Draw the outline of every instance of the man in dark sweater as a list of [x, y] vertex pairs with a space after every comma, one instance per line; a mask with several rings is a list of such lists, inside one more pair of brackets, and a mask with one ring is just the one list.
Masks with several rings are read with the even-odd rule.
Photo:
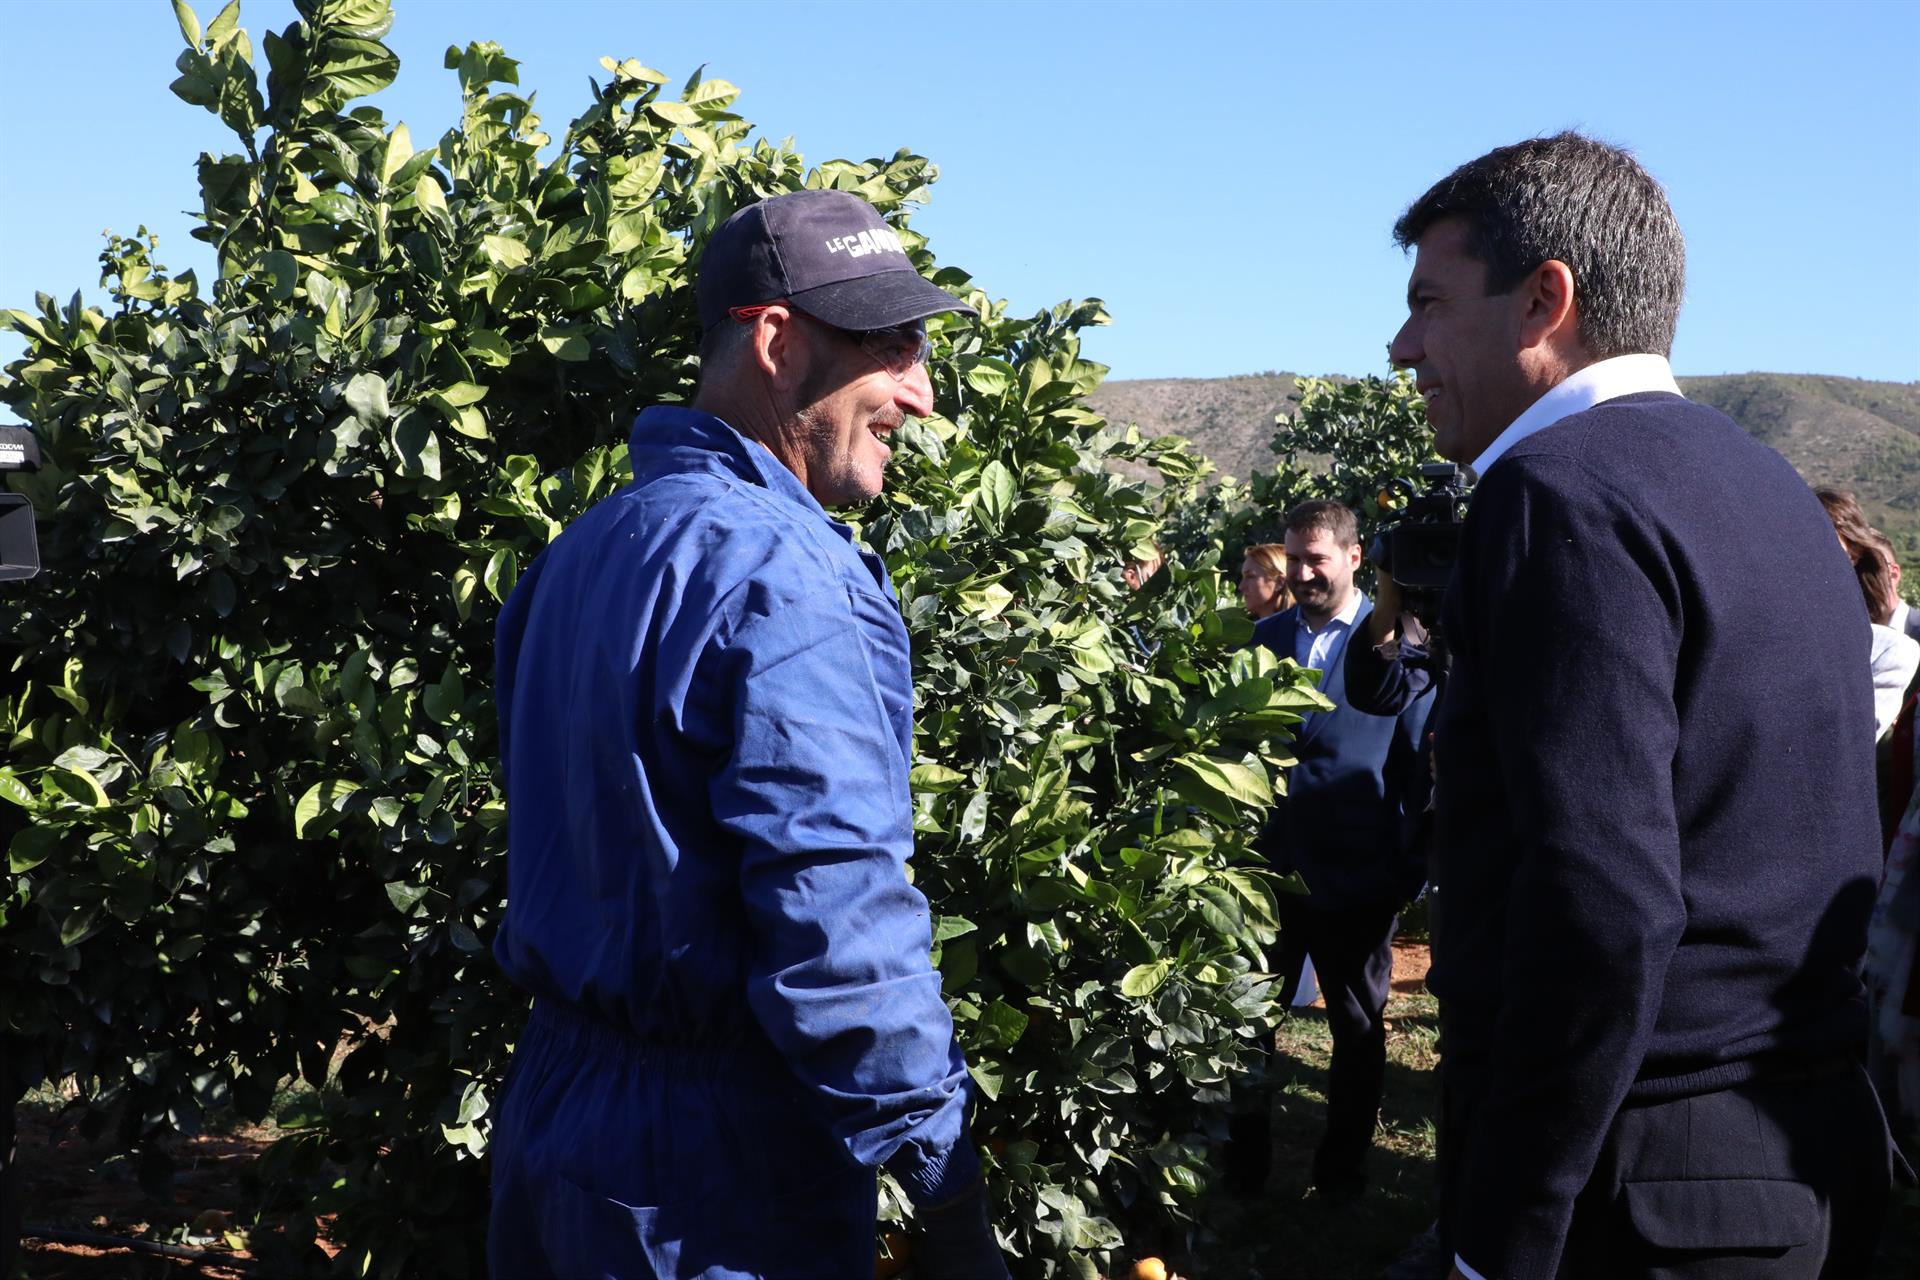
[[1833, 1277], [1865, 1274], [1888, 1193], [1890, 1145], [1860, 1065], [1867, 1030], [1859, 967], [1879, 862], [1876, 844], [1865, 606], [1821, 506], [1790, 466], [1719, 413], [1682, 399], [1666, 363], [1684, 282], [1684, 242], [1661, 189], [1627, 153], [1572, 133], [1499, 148], [1442, 179], [1398, 220], [1395, 239], [1417, 253], [1393, 360], [1415, 371], [1440, 452], [1480, 475], [1441, 622], [1455, 660], [1435, 723], [1437, 873], [1446, 890], [1429, 982], [1443, 1005], [1446, 1188], [1457, 1275], [1486, 1280], [1580, 1277]]

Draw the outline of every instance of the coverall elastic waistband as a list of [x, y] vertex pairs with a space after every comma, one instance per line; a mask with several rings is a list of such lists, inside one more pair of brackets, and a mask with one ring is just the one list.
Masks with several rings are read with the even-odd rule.
[[630, 1032], [566, 1004], [541, 997], [534, 1002], [525, 1038], [544, 1040], [549, 1049], [602, 1061], [611, 1059], [624, 1065], [681, 1071], [690, 1070], [764, 1074], [779, 1067], [767, 1057], [764, 1044], [758, 1054], [752, 1042], [731, 1046], [691, 1046], [641, 1039]]

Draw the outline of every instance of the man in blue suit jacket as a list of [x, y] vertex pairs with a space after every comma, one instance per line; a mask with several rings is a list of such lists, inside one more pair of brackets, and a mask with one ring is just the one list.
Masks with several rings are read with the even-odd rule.
[[[1326, 1002], [1333, 1042], [1326, 1132], [1313, 1162], [1313, 1183], [1321, 1195], [1335, 1199], [1353, 1196], [1364, 1186], [1365, 1162], [1380, 1109], [1386, 1057], [1383, 1013], [1392, 974], [1391, 944], [1400, 907], [1417, 894], [1424, 878], [1425, 852], [1405, 846], [1399, 798], [1407, 793], [1405, 773], [1418, 767], [1418, 734], [1427, 714], [1429, 698], [1415, 698], [1398, 717], [1362, 714], [1346, 702], [1342, 655], [1349, 640], [1365, 644], [1364, 622], [1372, 605], [1352, 582], [1362, 558], [1354, 512], [1335, 502], [1315, 501], [1299, 504], [1287, 515], [1287, 578], [1297, 605], [1257, 624], [1255, 642], [1322, 673], [1320, 688], [1336, 706], [1312, 715], [1298, 728], [1286, 796], [1277, 804], [1261, 842], [1276, 871], [1299, 873], [1309, 893], [1282, 896], [1280, 972], [1289, 975], [1281, 1003], [1290, 1006], [1302, 959], [1310, 955]], [[1259, 1148], [1259, 1118], [1235, 1133], [1237, 1157]]]
[[1684, 286], [1684, 243], [1663, 191], [1625, 151], [1570, 132], [1500, 148], [1453, 171], [1412, 205], [1393, 232], [1416, 256], [1393, 361], [1414, 370], [1441, 453], [1479, 474], [1440, 621], [1453, 661], [1435, 724], [1436, 876], [1445, 889], [1429, 983], [1440, 999], [1443, 1035], [1441, 1155], [1456, 1274], [1472, 1280], [1775, 1280], [1866, 1275], [1889, 1191], [1891, 1142], [1860, 1060], [1867, 1035], [1860, 965], [1878, 870], [1865, 603], [1819, 502], [1786, 462], [1716, 411], [1684, 400], [1667, 363]]

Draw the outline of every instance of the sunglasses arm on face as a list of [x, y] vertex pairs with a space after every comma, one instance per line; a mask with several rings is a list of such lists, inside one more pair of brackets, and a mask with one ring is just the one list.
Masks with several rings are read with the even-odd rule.
[[861, 331], [842, 329], [819, 320], [788, 302], [778, 300], [768, 303], [731, 307], [727, 314], [738, 323], [752, 323], [773, 306], [786, 306], [792, 314], [802, 316], [815, 324], [850, 338], [896, 381], [905, 381], [915, 367], [926, 362], [930, 353], [930, 340], [921, 322], [916, 321], [885, 329]]

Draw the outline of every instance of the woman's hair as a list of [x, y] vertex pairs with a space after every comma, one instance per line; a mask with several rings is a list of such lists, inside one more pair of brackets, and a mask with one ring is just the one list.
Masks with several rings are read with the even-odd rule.
[[1286, 558], [1283, 544], [1255, 544], [1247, 547], [1244, 552], [1244, 558], [1253, 561], [1269, 574], [1277, 579], [1284, 579]]
[[1868, 523], [1854, 495], [1847, 491], [1821, 487], [1816, 492], [1853, 566], [1872, 621], [1885, 626], [1890, 620], [1897, 597], [1894, 554], [1890, 541], [1879, 530]]

